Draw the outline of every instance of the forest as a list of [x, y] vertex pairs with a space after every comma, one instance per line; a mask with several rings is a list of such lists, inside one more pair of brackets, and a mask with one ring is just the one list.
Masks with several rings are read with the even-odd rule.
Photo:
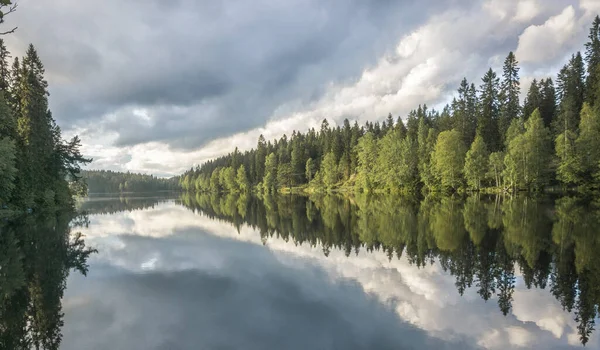
[[264, 245], [276, 239], [299, 245], [322, 248], [325, 257], [335, 250], [342, 251], [347, 257], [363, 250], [384, 252], [389, 260], [402, 258], [419, 268], [437, 263], [454, 277], [457, 294], [468, 296], [477, 295], [486, 301], [496, 303], [502, 315], [510, 315], [516, 285], [522, 283], [528, 288], [547, 289], [559, 302], [563, 309], [574, 314], [580, 340], [585, 346], [594, 330], [600, 298], [600, 266], [596, 261], [600, 244], [597, 233], [600, 229], [600, 202], [570, 196], [558, 197], [535, 195], [485, 195], [474, 193], [468, 196], [448, 196], [433, 192], [420, 199], [415, 196], [396, 196], [361, 193], [351, 198], [335, 194], [291, 195], [268, 195], [201, 193], [183, 192], [179, 203], [204, 216], [231, 223], [239, 231], [243, 226], [259, 232]]
[[506, 58], [500, 76], [490, 68], [483, 76], [479, 85], [463, 79], [452, 102], [439, 111], [423, 105], [410, 112], [406, 118], [388, 116], [384, 122], [368, 122], [362, 127], [345, 119], [342, 126], [331, 126], [325, 118], [318, 131], [312, 128], [305, 133], [294, 131], [290, 137], [284, 135], [279, 139], [268, 141], [261, 135], [256, 148], [241, 153], [237, 148], [229, 154], [192, 168], [180, 176], [179, 183], [184, 190], [204, 192], [256, 192], [271, 193], [292, 187], [306, 191], [357, 190], [361, 192], [424, 192], [489, 191], [539, 191], [550, 186], [587, 191], [600, 188], [600, 62], [600, 17], [596, 17], [591, 27], [583, 56], [580, 52], [573, 54], [555, 78], [549, 77], [532, 81], [522, 105], [518, 60], [511, 51]]
[[126, 172], [128, 173], [117, 172], [108, 170], [84, 170], [81, 174], [87, 185], [87, 192], [92, 193], [107, 193], [130, 192], [147, 192], [158, 191], [179, 190], [177, 179], [166, 179], [160, 178], [150, 175]]
[[0, 208], [17, 209], [47, 207], [65, 207], [73, 205], [73, 196], [79, 187], [75, 185], [80, 179], [80, 165], [88, 163], [92, 160], [84, 158], [80, 152], [80, 139], [76, 136], [68, 141], [62, 139], [60, 127], [56, 123], [48, 106], [48, 84], [44, 77], [45, 69], [34, 46], [30, 45], [23, 59], [15, 57], [11, 64], [9, 60], [11, 56], [6, 47], [4, 41], [0, 38]]

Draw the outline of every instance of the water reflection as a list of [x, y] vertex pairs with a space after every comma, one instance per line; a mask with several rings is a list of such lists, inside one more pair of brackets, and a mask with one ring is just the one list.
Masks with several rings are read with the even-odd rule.
[[322, 248], [325, 256], [329, 255], [332, 249], [342, 250], [348, 256], [361, 250], [385, 252], [389, 260], [405, 256], [415, 268], [437, 263], [454, 277], [456, 288], [460, 295], [473, 288], [483, 300], [495, 299], [502, 315], [510, 315], [518, 274], [528, 289], [548, 289], [566, 312], [573, 312], [579, 339], [583, 345], [587, 343], [593, 331], [600, 301], [600, 266], [598, 262], [600, 211], [597, 203], [570, 197], [556, 199], [545, 197], [485, 197], [473, 196], [466, 199], [455, 197], [428, 197], [420, 201], [408, 198], [360, 196], [348, 199], [330, 195], [307, 198], [290, 196], [256, 198], [249, 196], [220, 196], [200, 194], [182, 196], [180, 203], [211, 218], [231, 222], [238, 230], [245, 224], [257, 230], [264, 242], [272, 238]]
[[66, 284], [66, 280], [70, 270], [75, 269], [85, 275], [88, 270], [87, 259], [95, 250], [86, 247], [81, 234], [71, 234], [71, 227], [88, 222], [85, 217], [74, 218], [70, 213], [32, 215], [0, 223], [0, 349], [58, 349], [62, 339], [61, 328], [63, 324], [62, 299]]

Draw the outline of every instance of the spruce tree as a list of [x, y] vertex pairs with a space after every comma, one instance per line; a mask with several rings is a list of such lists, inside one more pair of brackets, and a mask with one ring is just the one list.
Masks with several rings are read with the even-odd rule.
[[588, 37], [589, 41], [585, 45], [586, 50], [585, 59], [587, 64], [586, 91], [585, 101], [593, 108], [599, 101], [600, 85], [600, 16], [596, 16], [590, 29]]
[[493, 151], [498, 150], [501, 148], [500, 136], [498, 132], [499, 104], [499, 78], [497, 78], [496, 73], [490, 68], [486, 73], [482, 79], [482, 84], [480, 87], [480, 106], [477, 121], [477, 133], [483, 137], [483, 138]]
[[553, 82], [551, 78], [547, 78], [540, 81], [539, 85], [540, 89], [541, 100], [539, 108], [543, 120], [546, 127], [551, 127], [552, 124], [555, 117], [556, 111], [557, 106], [556, 93]]
[[526, 120], [532, 114], [534, 110], [541, 107], [542, 101], [542, 97], [538, 83], [536, 79], [534, 79], [531, 84], [524, 102], [523, 111], [523, 116]]
[[518, 62], [513, 52], [510, 52], [504, 62], [501, 86], [499, 96], [500, 104], [499, 127], [499, 132], [503, 140], [510, 125], [512, 120], [516, 118], [520, 115], [520, 104], [519, 100], [520, 90], [519, 71]]
[[578, 53], [571, 57], [570, 62], [560, 70], [557, 80], [557, 94], [560, 100], [558, 110], [557, 117], [554, 122], [553, 128], [556, 136], [568, 130], [576, 133], [578, 126], [580, 113], [584, 100], [584, 70], [582, 56]]

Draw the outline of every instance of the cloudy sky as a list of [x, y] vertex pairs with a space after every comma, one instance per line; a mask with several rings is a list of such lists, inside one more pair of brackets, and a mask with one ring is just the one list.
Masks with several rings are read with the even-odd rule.
[[[90, 272], [87, 278], [75, 273], [70, 276], [63, 304], [65, 316], [63, 349], [165, 349], [210, 348], [279, 349], [359, 348], [378, 349], [581, 349], [573, 314], [565, 312], [549, 290], [527, 289], [518, 274], [512, 310], [505, 318], [498, 308], [496, 296], [484, 303], [473, 286], [461, 297], [455, 287], [455, 278], [436, 264], [421, 268], [409, 264], [406, 258], [389, 260], [385, 251], [361, 252], [348, 258], [343, 251], [334, 248], [326, 258], [321, 246], [298, 245], [273, 236], [263, 245], [259, 232], [243, 225], [239, 233], [228, 223], [201, 216], [171, 202], [157, 205], [152, 209], [105, 215], [92, 215], [90, 227], [83, 230], [87, 243], [100, 251], [89, 259]], [[590, 349], [600, 348], [600, 333], [594, 331], [586, 347]]]
[[600, 10], [600, 0], [427, 0], [420, 1], [362, 0], [215, 1], [207, 0], [104, 0], [100, 6], [94, 2], [69, 0], [19, 0], [19, 10], [7, 20], [6, 26], [19, 25], [18, 32], [5, 39], [14, 55], [21, 55], [30, 41], [36, 46], [45, 65], [51, 93], [51, 108], [66, 137], [79, 134], [83, 140], [85, 154], [94, 158], [90, 168], [137, 171], [166, 176], [180, 173], [191, 166], [231, 151], [236, 145], [245, 150], [252, 147], [261, 133], [269, 139], [320, 124], [323, 117], [335, 124], [346, 118], [360, 121], [382, 119], [389, 113], [404, 117], [408, 111], [423, 102], [436, 107], [449, 100], [463, 76], [479, 85], [481, 76], [490, 66], [499, 72], [505, 54], [514, 50], [520, 63], [523, 91], [534, 77], [553, 76], [571, 53], [582, 50], [591, 21]]

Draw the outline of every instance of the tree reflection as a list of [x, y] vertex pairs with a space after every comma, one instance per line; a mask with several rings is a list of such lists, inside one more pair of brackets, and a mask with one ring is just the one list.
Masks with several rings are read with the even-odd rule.
[[73, 216], [66, 213], [23, 217], [0, 225], [0, 349], [58, 349], [62, 339], [61, 328], [63, 326], [62, 299], [69, 271], [74, 269], [86, 275], [88, 270], [87, 259], [96, 250], [86, 247], [81, 234], [71, 234], [71, 228], [87, 223], [87, 219], [80, 217], [70, 223]]
[[461, 295], [469, 288], [474, 288], [483, 300], [496, 299], [501, 312], [506, 316], [511, 310], [516, 279], [515, 268], [519, 268], [523, 281], [527, 288], [548, 288], [566, 311], [573, 312], [577, 323], [581, 342], [585, 345], [594, 328], [600, 302], [600, 264], [596, 261], [600, 247], [600, 212], [598, 204], [574, 197], [556, 198], [519, 196], [485, 196], [455, 197], [428, 196], [419, 201], [415, 198], [362, 194], [349, 198], [330, 194], [307, 197], [266, 195], [261, 198], [248, 195], [218, 196], [200, 193], [193, 196], [184, 193], [179, 202], [193, 210], [209, 217], [230, 222], [238, 229], [245, 224], [259, 231], [264, 243], [273, 236], [295, 243], [321, 247], [326, 256], [334, 249], [342, 250], [347, 256], [362, 249], [383, 251], [390, 259], [404, 257], [412, 264], [421, 267], [436, 261], [454, 276], [456, 288]]

